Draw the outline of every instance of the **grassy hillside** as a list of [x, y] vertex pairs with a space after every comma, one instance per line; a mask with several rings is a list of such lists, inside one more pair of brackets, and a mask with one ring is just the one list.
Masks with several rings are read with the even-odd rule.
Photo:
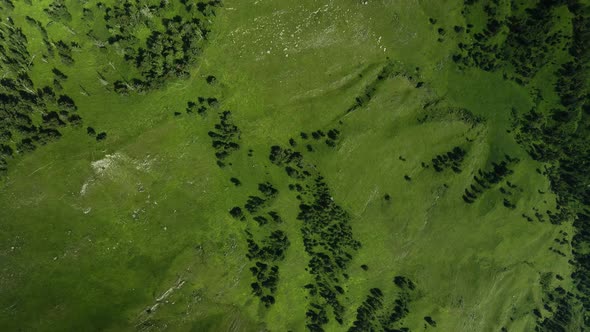
[[159, 1], [154, 0], [98, 1], [51, 0], [33, 1], [0, 0], [0, 72], [0, 330], [11, 331], [581, 331], [590, 327], [588, 239], [590, 194], [588, 137], [590, 109], [589, 82], [590, 4], [583, 0], [559, 1], [375, 1], [371, 0]]

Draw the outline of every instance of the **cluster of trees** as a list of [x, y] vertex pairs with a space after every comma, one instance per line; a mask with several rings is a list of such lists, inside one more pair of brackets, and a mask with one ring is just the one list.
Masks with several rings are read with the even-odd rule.
[[277, 197], [278, 191], [271, 183], [267, 182], [263, 183], [260, 183], [258, 186], [259, 191], [268, 199]]
[[[94, 12], [91, 8], [83, 8], [82, 11], [82, 19], [85, 21], [94, 21], [95, 17]], [[87, 36], [92, 36], [92, 33], [91, 33]]]
[[215, 155], [217, 159], [217, 164], [220, 168], [225, 166], [224, 160], [233, 152], [241, 148], [238, 142], [240, 138], [240, 130], [233, 122], [231, 118], [231, 112], [226, 110], [221, 113], [219, 118], [220, 122], [215, 125], [215, 131], [209, 131], [208, 134], [212, 140], [212, 146], [216, 151]]
[[215, 10], [223, 5], [221, 0], [211, 0], [207, 2], [200, 0], [181, 0], [181, 3], [183, 3], [187, 12], [191, 12], [196, 10], [200, 12], [204, 16], [215, 16]]
[[43, 43], [46, 48], [47, 53], [42, 55], [42, 58], [47, 61], [54, 56], [54, 45], [50, 40], [46, 29], [41, 22], [29, 16], [25, 16], [25, 21], [30, 25], [39, 31], [43, 39]]
[[305, 180], [306, 177], [311, 175], [311, 173], [304, 169], [303, 158], [302, 153], [289, 149], [284, 149], [278, 146], [272, 146], [270, 151], [269, 160], [274, 164], [278, 166], [284, 166], [286, 172], [288, 176], [296, 180]]
[[284, 149], [276, 145], [271, 147], [270, 155], [269, 156], [269, 160], [274, 164], [278, 166], [282, 166], [286, 164], [295, 164], [299, 168], [303, 168], [303, 158], [302, 154], [296, 151], [289, 149]]
[[[271, 219], [275, 224], [279, 224], [284, 221], [276, 211], [269, 211], [265, 214], [258, 214], [258, 212], [269, 205], [278, 193], [278, 190], [272, 186], [269, 182], [259, 184], [258, 189], [262, 193], [264, 198], [254, 195], [250, 195], [244, 205], [245, 210], [252, 215], [254, 220], [261, 226], [268, 224]], [[229, 210], [230, 215], [234, 218], [241, 221], [246, 221], [245, 215], [241, 207], [237, 206]], [[233, 178], [230, 180], [237, 186], [240, 184], [239, 179]]]
[[[320, 140], [327, 136], [324, 142], [327, 146], [331, 147], [335, 147], [340, 138], [341, 133], [338, 129], [334, 128], [325, 133], [325, 132], [321, 130], [317, 130], [311, 133], [311, 137], [315, 140]], [[300, 136], [303, 140], [307, 140], [310, 136], [306, 133], [301, 131]], [[296, 141], [292, 137], [289, 141], [290, 147], [297, 147]], [[313, 152], [313, 148], [311, 144], [307, 144], [306, 147], [309, 152]]]
[[[279, 268], [276, 263], [284, 260], [286, 250], [290, 247], [290, 242], [286, 234], [281, 230], [274, 229], [269, 235], [265, 237], [258, 243], [254, 239], [254, 235], [246, 230], [247, 237], [248, 249], [247, 258], [252, 261], [257, 261], [254, 267], [250, 268], [256, 281], [251, 284], [252, 290], [254, 295], [260, 298], [261, 303], [268, 307], [275, 303], [275, 299], [279, 277]], [[270, 269], [267, 268], [268, 264], [273, 264]], [[277, 213], [275, 212], [272, 214], [279, 218]]]
[[[503, 199], [503, 205], [508, 208], [514, 209], [516, 206], [510, 199], [513, 194], [513, 190], [518, 188], [518, 186], [514, 184], [507, 180], [506, 184], [508, 188], [503, 187], [505, 186], [500, 186], [499, 190], [501, 194], [505, 196]], [[542, 215], [537, 211], [535, 214], [540, 221], [544, 221], [542, 219]]]
[[191, 101], [187, 102], [187, 106], [186, 111], [187, 114], [191, 114], [196, 113], [202, 116], [206, 115], [208, 110], [212, 108], [218, 108], [219, 104], [217, 98], [213, 97], [207, 97], [209, 98], [202, 97], [198, 97], [197, 102]]
[[[423, 110], [427, 112], [421, 117], [417, 118], [418, 123], [421, 124], [428, 122], [445, 120], [452, 119], [462, 121], [466, 123], [471, 125], [471, 128], [474, 128], [485, 121], [483, 117], [474, 115], [470, 110], [464, 108], [450, 107], [438, 108], [437, 102], [429, 102], [423, 106]], [[468, 138], [467, 141], [471, 141]]]
[[587, 135], [590, 131], [590, 114], [584, 115], [582, 109], [572, 109], [568, 111], [578, 114], [573, 119], [550, 123], [553, 121], [546, 115], [534, 109], [522, 116], [518, 123], [519, 131], [517, 139], [528, 151], [532, 158], [548, 164], [547, 170], [543, 174], [548, 176], [551, 181], [551, 190], [557, 194], [559, 210], [557, 214], [548, 214], [552, 223], [557, 224], [572, 218], [575, 211], [570, 211], [571, 202], [579, 202], [587, 206], [590, 202], [590, 190], [586, 185], [590, 180], [590, 176], [586, 171], [590, 166], [590, 149], [587, 144]]
[[52, 19], [57, 21], [61, 21], [68, 22], [72, 20], [72, 17], [65, 3], [65, 0], [55, 0], [50, 3], [48, 7], [44, 9], [44, 12]]
[[[562, 208], [559, 204], [556, 211], [547, 210], [545, 213], [551, 223], [555, 225], [559, 225], [569, 220], [570, 218], [570, 211], [566, 208]], [[533, 208], [534, 215], [539, 222], [545, 222], [544, 214], [540, 212], [538, 208]], [[532, 217], [528, 216], [529, 215], [523, 213], [522, 216], [530, 222], [533, 221]]]
[[[551, 182], [551, 189], [557, 196], [557, 213], [547, 213], [552, 223], [558, 224], [573, 219], [576, 233], [572, 242], [575, 273], [571, 275], [578, 289], [576, 296], [583, 305], [584, 319], [586, 327], [590, 327], [590, 295], [586, 277], [590, 271], [588, 243], [590, 239], [587, 235], [589, 231], [588, 208], [590, 204], [590, 175], [587, 171], [590, 167], [590, 148], [587, 143], [590, 132], [590, 89], [587, 78], [590, 74], [590, 46], [588, 42], [590, 34], [590, 6], [582, 1], [554, 1], [555, 5], [566, 5], [572, 16], [572, 34], [567, 57], [555, 72], [554, 90], [559, 98], [559, 104], [551, 105], [545, 110], [540, 103], [517, 121], [518, 132], [517, 139], [528, 151], [532, 158], [548, 165], [544, 174], [548, 176]], [[553, 58], [558, 59], [564, 55], [553, 50]], [[563, 254], [560, 250], [552, 247], [551, 250], [559, 254]]]
[[395, 276], [393, 282], [399, 289], [398, 297], [394, 302], [393, 307], [390, 314], [381, 321], [385, 331], [410, 331], [406, 328], [395, 329], [395, 326], [400, 324], [405, 317], [409, 314], [410, 304], [413, 298], [413, 294], [416, 289], [416, 285], [408, 277], [402, 276]]
[[543, 332], [564, 332], [576, 330], [580, 328], [575, 321], [574, 317], [576, 308], [579, 304], [579, 301], [572, 292], [569, 292], [559, 285], [554, 287], [552, 285], [553, 275], [557, 281], [562, 281], [564, 277], [550, 273], [542, 274], [541, 281], [541, 286], [545, 291], [543, 295], [543, 305], [544, 313], [538, 308], [533, 309], [533, 315], [536, 315], [537, 325], [534, 331]]
[[[284, 260], [286, 251], [291, 245], [286, 233], [277, 227], [284, 222], [277, 211], [272, 210], [268, 211], [263, 210], [275, 199], [279, 192], [270, 182], [258, 183], [258, 189], [262, 197], [255, 195], [250, 195], [243, 207], [249, 213], [253, 220], [257, 222], [259, 226], [254, 235], [248, 228], [246, 231], [248, 251], [246, 256], [250, 261], [254, 261], [255, 265], [250, 268], [255, 280], [251, 285], [253, 294], [258, 297], [263, 305], [268, 308], [275, 303], [275, 299], [279, 278], [279, 268], [277, 263]], [[230, 215], [237, 220], [247, 221], [245, 213], [240, 206], [235, 206], [230, 211]], [[237, 183], [238, 179], [232, 177], [232, 182]], [[268, 235], [262, 235], [266, 229]]]
[[553, 190], [559, 192], [561, 197], [567, 197], [567, 200], [577, 200], [586, 206], [590, 206], [590, 188], [586, 184], [590, 182], [590, 175], [587, 171], [590, 167], [590, 148], [587, 143], [590, 132], [590, 85], [587, 80], [590, 73], [590, 47], [588, 40], [590, 33], [590, 6], [574, 5], [570, 5], [570, 11], [575, 15], [573, 20], [574, 40], [569, 51], [573, 60], [564, 64], [557, 72], [558, 79], [554, 87], [561, 101], [561, 107], [550, 115], [552, 121], [548, 121], [549, 125], [542, 127], [543, 149], [556, 152], [540, 160], [551, 162], [556, 162], [560, 166], [551, 173]]
[[353, 323], [353, 326], [347, 331], [354, 332], [375, 331], [379, 330], [377, 323], [378, 315], [379, 311], [383, 308], [383, 292], [378, 288], [372, 288], [369, 293], [370, 293], [357, 310], [356, 319]]
[[[590, 262], [587, 258], [590, 253], [588, 249], [589, 233], [588, 207], [590, 203], [590, 176], [587, 171], [590, 167], [590, 149], [587, 138], [590, 133], [590, 91], [587, 78], [590, 73], [590, 46], [588, 42], [590, 34], [590, 6], [582, 1], [553, 0], [536, 2], [532, 7], [509, 19], [505, 23], [509, 30], [500, 60], [511, 65], [517, 73], [516, 82], [524, 83], [549, 61], [555, 61], [557, 66], [553, 82], [555, 94], [559, 97], [559, 103], [551, 103], [544, 92], [538, 92], [535, 100], [536, 104], [530, 111], [518, 118], [515, 124], [518, 142], [525, 147], [532, 158], [547, 165], [543, 174], [549, 177], [552, 191], [557, 195], [557, 212], [546, 211], [552, 224], [559, 224], [573, 219], [576, 233], [572, 242], [573, 263], [575, 271], [572, 276], [578, 291], [574, 298], [570, 297], [561, 299], [562, 304], [543, 320], [538, 329], [542, 331], [553, 331], [568, 330], [568, 324], [572, 318], [564, 313], [577, 306], [576, 301], [582, 303], [585, 326], [590, 327], [590, 300], [587, 276], [590, 271]], [[568, 35], [555, 29], [556, 19], [555, 10], [568, 8], [571, 15], [571, 30]], [[544, 220], [543, 215], [535, 210], [535, 217], [540, 221]], [[551, 247], [552, 252], [566, 256], [560, 249]], [[523, 214], [524, 218], [532, 222], [534, 217]]]
[[367, 85], [363, 94], [356, 97], [354, 103], [347, 109], [347, 113], [354, 111], [367, 105], [372, 99], [377, 91], [377, 89], [386, 78], [393, 76], [396, 72], [394, 71], [395, 67], [393, 61], [388, 61], [383, 67], [376, 79]]
[[[128, 81], [119, 80], [114, 83], [115, 92], [126, 94], [131, 91], [142, 92], [161, 87], [168, 78], [186, 78], [190, 76], [190, 69], [197, 61], [207, 40], [210, 29], [211, 18], [215, 15], [215, 8], [221, 6], [221, 1], [211, 1], [207, 2], [186, 0], [182, 1], [187, 11], [183, 16], [171, 10], [176, 16], [161, 18], [161, 25], [153, 21], [153, 17], [165, 16], [167, 10], [173, 7], [168, 1], [126, 0], [104, 8], [104, 16], [107, 26], [112, 35], [108, 40], [109, 45], [117, 44], [125, 53], [125, 59], [134, 65], [142, 76]], [[135, 33], [140, 26], [148, 27], [152, 32], [145, 40], [139, 40]]]
[[70, 44], [67, 43], [62, 40], [60, 40], [55, 43], [54, 44], [62, 63], [66, 65], [70, 66], [74, 64], [74, 61], [72, 51], [72, 47], [79, 47], [75, 42], [71, 42]]
[[556, 26], [560, 24], [555, 14], [556, 9], [566, 4], [567, 0], [553, 0], [549, 1], [538, 1], [535, 6], [526, 10], [525, 15], [519, 16], [513, 16], [509, 18], [508, 23], [509, 32], [507, 36], [503, 52], [505, 61], [510, 63], [516, 74], [514, 78], [517, 83], [526, 82], [532, 78], [547, 64], [553, 60], [551, 50], [558, 50], [563, 47], [565, 43], [571, 40], [570, 36], [566, 35], [560, 30], [554, 31]]
[[66, 81], [68, 77], [68, 76], [56, 68], [52, 68], [53, 78], [53, 86], [56, 91], [61, 91], [63, 90], [62, 83]]
[[190, 66], [194, 65], [202, 51], [202, 45], [209, 31], [199, 18], [194, 18], [189, 20], [185, 19], [180, 16], [176, 16], [171, 19], [163, 19], [162, 23], [165, 29], [163, 33], [158, 31], [154, 31], [147, 40], [145, 48], [139, 48], [134, 60], [136, 66], [142, 75], [143, 81], [147, 88], [158, 88], [168, 77], [186, 78], [191, 75], [189, 74]]
[[[268, 225], [267, 218], [263, 223], [256, 219], [265, 218], [260, 215], [253, 215], [253, 219], [258, 221], [259, 226], [271, 229], [270, 233], [259, 242], [254, 239], [255, 237], [250, 231], [246, 231], [247, 236], [248, 250], [246, 257], [252, 261], [256, 261], [255, 266], [251, 270], [256, 281], [251, 284], [252, 290], [254, 295], [260, 298], [261, 303], [268, 307], [275, 303], [275, 299], [279, 276], [279, 267], [275, 264], [284, 260], [286, 250], [290, 247], [290, 242], [286, 234], [281, 230], [275, 227], [283, 220], [276, 211], [271, 211], [267, 213], [276, 223]], [[271, 268], [267, 268], [269, 264], [273, 264]]]
[[87, 127], [87, 134], [92, 137], [93, 137], [98, 141], [106, 140], [107, 134], [106, 132], [102, 132], [98, 133], [96, 131], [93, 127]]
[[[399, 290], [396, 300], [392, 303], [384, 302], [384, 293], [378, 288], [371, 289], [365, 301], [361, 304], [357, 310], [356, 319], [353, 323], [353, 326], [348, 330], [349, 332], [374, 331], [381, 331], [394, 332], [409, 331], [409, 329], [401, 326], [403, 320], [409, 313], [409, 306], [412, 300], [412, 294], [416, 288], [415, 284], [408, 278], [403, 276], [396, 276], [393, 281]], [[436, 322], [430, 317], [425, 317], [425, 320], [432, 326], [436, 326]]]
[[267, 201], [264, 199], [258, 196], [249, 196], [248, 200], [247, 200], [245, 205], [244, 205], [246, 209], [249, 213], [254, 214], [258, 212], [262, 207], [264, 207]]
[[574, 223], [574, 227], [577, 233], [573, 236], [572, 243], [572, 252], [574, 257], [575, 269], [571, 276], [575, 283], [576, 288], [578, 292], [576, 296], [582, 304], [584, 309], [584, 322], [586, 327], [590, 327], [590, 249], [588, 245], [590, 242], [590, 209], [586, 208], [577, 214]]
[[436, 172], [441, 172], [446, 169], [450, 168], [456, 173], [461, 173], [461, 169], [460, 167], [463, 161], [466, 154], [465, 150], [459, 147], [454, 147], [452, 150], [440, 155], [438, 155], [432, 159], [432, 165]]
[[[310, 306], [306, 312], [306, 316], [307, 322], [306, 327], [309, 331], [314, 332], [324, 332], [322, 326], [329, 322], [328, 313], [324, 307], [320, 305], [315, 303], [311, 303]], [[312, 286], [315, 291], [315, 285], [310, 284], [306, 286]]]
[[[534, 214], [537, 219], [540, 222], [545, 222], [543, 214], [538, 211], [539, 210], [534, 209], [535, 213]], [[523, 212], [522, 217], [525, 219], [530, 222], [532, 222], [535, 220], [527, 214]], [[549, 213], [552, 212], [548, 210], [547, 212]]]
[[556, 92], [560, 99], [561, 107], [552, 110], [551, 118], [554, 122], [554, 125], [560, 126], [562, 131], [571, 132], [571, 123], [576, 122], [578, 115], [586, 113], [587, 116], [590, 111], [587, 100], [588, 89], [587, 86], [587, 75], [588, 73], [586, 60], [582, 61], [576, 58], [573, 60], [563, 64], [557, 72], [558, 79], [554, 86]]
[[550, 248], [549, 246], [549, 251], [550, 251], [563, 257], [566, 258], [567, 256], [564, 252], [559, 249], [552, 246]]
[[301, 230], [305, 250], [311, 258], [308, 264], [308, 270], [314, 278], [314, 283], [305, 286], [312, 300], [306, 314], [307, 318], [307, 328], [311, 331], [322, 331], [323, 327], [329, 320], [326, 306], [331, 307], [334, 318], [338, 323], [342, 324], [345, 309], [337, 298], [344, 293], [344, 289], [337, 284], [343, 279], [349, 277], [345, 272], [352, 258], [352, 254], [360, 248], [360, 243], [353, 238], [350, 222], [350, 217], [345, 210], [334, 202], [328, 186], [321, 175], [317, 173], [314, 167], [306, 164], [303, 160], [301, 153], [278, 146], [272, 146], [270, 151], [269, 160], [278, 167], [285, 167], [287, 174], [296, 180], [298, 184], [291, 187], [300, 193], [297, 197], [300, 203], [297, 219], [303, 222]]
[[1, 59], [4, 68], [12, 70], [16, 73], [27, 72], [32, 64], [30, 62], [31, 56], [27, 49], [27, 38], [21, 29], [17, 27], [11, 17], [8, 17], [5, 23], [0, 27], [1, 45], [0, 51], [2, 55]]
[[[552, 50], [559, 50], [571, 39], [561, 31], [555, 31], [554, 27], [559, 24], [555, 14], [557, 8], [566, 4], [567, 0], [538, 1], [529, 8], [521, 8], [516, 4], [512, 5], [517, 7], [512, 9], [512, 16], [507, 17], [499, 0], [488, 1], [483, 7], [487, 18], [485, 26], [481, 28], [481, 32], [472, 32], [474, 25], [468, 25], [466, 43], [460, 42], [458, 46], [459, 50], [453, 57], [454, 61], [464, 66], [474, 66], [487, 71], [493, 71], [505, 69], [504, 75], [520, 84], [525, 84], [546, 64], [552, 61]], [[464, 12], [468, 21], [471, 20], [471, 8], [476, 2], [466, 0]], [[463, 31], [461, 28], [454, 31]]]
[[394, 284], [399, 288], [403, 290], [408, 290], [412, 291], [416, 289], [416, 284], [407, 277], [403, 276], [395, 276], [393, 280]]
[[108, 42], [114, 43], [121, 40], [128, 41], [135, 43], [137, 39], [133, 34], [138, 27], [143, 26], [152, 29], [156, 29], [156, 23], [152, 21], [151, 16], [160, 14], [162, 10], [169, 6], [168, 1], [160, 0], [151, 1], [149, 0], [125, 0], [116, 2], [110, 7], [104, 7], [104, 19], [107, 24], [106, 28], [110, 31], [116, 31]]
[[255, 266], [251, 267], [250, 270], [257, 281], [251, 284], [253, 294], [259, 297], [261, 302], [268, 308], [275, 303], [275, 299], [274, 294], [276, 293], [279, 277], [279, 269], [277, 265], [273, 265], [269, 269], [269, 265], [261, 262], [256, 262]]
[[[253, 215], [266, 206], [268, 206], [276, 196], [278, 194], [278, 190], [273, 187], [269, 182], [259, 184], [258, 189], [263, 194], [264, 198], [258, 196], [252, 195], [248, 198], [244, 206], [249, 213]], [[261, 225], [268, 223], [268, 221], [265, 217], [261, 216], [256, 216], [254, 219]], [[268, 213], [272, 220], [281, 220], [277, 213], [272, 211]]]
[[252, 238], [248, 238], [248, 253], [246, 256], [251, 260], [274, 261], [282, 261], [285, 256], [285, 252], [290, 245], [287, 235], [281, 230], [275, 230], [270, 233], [270, 235], [262, 240], [261, 244], [259, 244]]
[[67, 76], [57, 69], [53, 70], [55, 87], [47, 86], [37, 89], [29, 74], [33, 65], [32, 58], [27, 49], [27, 39], [21, 29], [15, 26], [10, 16], [0, 27], [0, 68], [5, 74], [0, 80], [0, 172], [6, 172], [8, 165], [8, 161], [17, 153], [21, 154], [35, 150], [39, 145], [44, 145], [61, 137], [60, 129], [68, 125], [81, 126], [82, 118], [76, 113], [77, 108], [73, 99], [64, 94], [58, 95], [55, 91], [62, 86], [58, 83], [67, 80]]
[[8, 11], [14, 9], [14, 5], [12, 1], [10, 0], [0, 0], [0, 9]]
[[473, 203], [481, 194], [497, 185], [514, 172], [508, 167], [512, 164], [520, 162], [517, 158], [513, 158], [505, 154], [505, 158], [500, 163], [492, 162], [492, 169], [488, 171], [478, 170], [478, 174], [473, 177], [475, 183], [472, 183], [469, 188], [466, 188], [462, 197], [465, 202], [469, 203]]

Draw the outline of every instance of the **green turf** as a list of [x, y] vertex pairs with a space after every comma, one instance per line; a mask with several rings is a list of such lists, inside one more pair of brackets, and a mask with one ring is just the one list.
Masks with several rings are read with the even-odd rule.
[[[269, 161], [270, 147], [294, 139], [306, 162], [313, 165], [329, 185], [334, 201], [347, 211], [354, 236], [362, 245], [344, 271], [350, 277], [340, 283], [346, 293], [339, 298], [345, 310], [342, 326], [331, 318], [325, 331], [345, 331], [354, 323], [356, 310], [372, 288], [380, 288], [391, 305], [400, 293], [391, 280], [401, 274], [416, 283], [408, 315], [398, 324], [414, 331], [533, 331], [538, 319], [531, 312], [538, 307], [545, 316], [542, 276], [551, 272], [549, 285], [573, 289], [570, 245], [554, 244], [562, 231], [573, 234], [572, 223], [529, 222], [521, 216], [557, 209], [548, 178], [534, 171], [545, 165], [532, 159], [515, 137], [510, 109], [524, 114], [534, 105], [531, 89], [479, 68], [461, 68], [451, 60], [458, 38], [452, 31], [453, 25], [464, 25], [463, 1], [352, 1], [225, 0], [213, 19], [211, 37], [187, 79], [169, 79], [163, 87], [143, 94], [119, 95], [100, 82], [98, 71], [111, 84], [116, 80], [138, 76], [137, 70], [123, 59], [117, 47], [98, 49], [86, 34], [90, 28], [100, 37], [110, 36], [102, 17], [96, 13], [94, 22], [82, 19], [82, 7], [96, 7], [96, 1], [65, 1], [74, 19], [69, 23], [51, 22], [42, 10], [52, 1], [36, 1], [32, 6], [13, 0], [16, 9], [8, 13], [28, 37], [29, 52], [36, 55], [31, 77], [38, 86], [52, 83], [51, 68], [57, 67], [69, 76], [63, 88], [75, 101], [84, 122], [83, 128], [66, 127], [61, 139], [11, 160], [0, 185], [0, 331], [306, 331], [306, 311], [311, 300], [303, 286], [314, 281], [307, 268], [310, 256], [304, 249], [297, 193], [288, 189], [295, 182]], [[233, 219], [228, 210], [245, 202], [265, 180], [273, 184], [280, 192], [269, 208], [278, 211], [285, 222], [278, 227], [291, 241], [283, 260], [278, 262], [280, 274], [274, 305], [267, 309], [251, 291], [253, 262], [247, 260], [246, 230], [261, 240], [270, 228]], [[219, 122], [218, 112], [228, 109], [240, 132], [240, 148], [227, 159], [232, 164], [218, 168], [208, 132]], [[509, 176], [468, 205], [461, 198], [479, 169], [487, 170], [507, 154], [520, 159]], [[40, 57], [45, 50], [38, 30], [24, 22], [27, 14], [41, 21], [52, 38], [76, 41], [83, 46], [74, 52], [75, 65], [63, 66], [57, 57], [46, 63]], [[431, 160], [458, 145], [467, 151], [459, 175], [449, 169], [435, 173]], [[219, 98], [220, 106], [203, 116], [185, 113], [186, 104], [200, 96]], [[300, 139], [300, 133], [336, 128], [342, 133], [336, 147], [328, 147], [323, 140]], [[377, 87], [372, 98], [353, 112], [346, 111], [370, 85]], [[507, 188], [506, 180], [518, 186], [509, 198], [517, 208], [505, 208], [500, 187]], [[85, 133], [86, 125], [108, 133], [107, 140], [99, 142]], [[549, 68], [538, 75], [534, 86], [553, 92], [542, 80], [555, 74]], [[465, 109], [483, 121], [472, 125], [456, 109]], [[390, 63], [394, 73], [381, 81], [376, 76]], [[180, 2], [172, 1], [170, 12], [186, 15]], [[437, 41], [437, 26], [446, 26], [445, 42]], [[148, 37], [150, 30], [144, 27], [135, 32], [140, 39]], [[204, 78], [215, 74], [219, 83], [209, 86]], [[426, 325], [424, 316], [433, 316], [438, 326]], [[547, 249], [552, 245], [567, 254], [565, 258]], [[546, 99], [547, 106], [559, 101], [554, 94]], [[235, 188], [229, 178], [237, 177], [243, 184]], [[436, 16], [436, 26], [427, 20]]]

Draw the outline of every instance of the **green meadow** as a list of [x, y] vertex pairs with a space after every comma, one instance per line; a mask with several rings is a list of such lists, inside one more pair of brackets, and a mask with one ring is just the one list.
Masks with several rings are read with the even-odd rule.
[[[590, 324], [586, 287], [588, 202], [588, 135], [590, 111], [587, 52], [590, 6], [587, 1], [488, 1], [262, 0], [184, 1], [0, 0], [2, 73], [0, 129], [13, 133], [0, 141], [14, 152], [6, 153], [6, 169], [0, 175], [0, 331], [584, 331]], [[565, 62], [576, 63], [576, 102], [566, 103], [559, 79]], [[27, 64], [11, 60], [11, 35], [18, 29], [26, 36]], [[61, 135], [50, 142], [36, 141], [52, 110], [65, 124], [55, 125]], [[27, 101], [28, 125], [12, 124], [20, 118], [10, 94]], [[75, 110], [60, 113], [65, 104], [52, 101], [44, 86], [75, 101]], [[558, 32], [555, 43], [529, 36]], [[27, 152], [19, 142], [30, 136], [37, 148]], [[175, 16], [182, 27], [172, 33], [166, 20]], [[551, 14], [536, 21], [532, 7]], [[68, 77], [57, 84], [54, 68]], [[535, 28], [516, 29], [518, 19]], [[64, 120], [77, 113], [82, 123]], [[576, 115], [558, 117], [559, 108]], [[496, 62], [493, 68], [485, 68], [490, 58]], [[124, 14], [115, 21], [116, 7]]]

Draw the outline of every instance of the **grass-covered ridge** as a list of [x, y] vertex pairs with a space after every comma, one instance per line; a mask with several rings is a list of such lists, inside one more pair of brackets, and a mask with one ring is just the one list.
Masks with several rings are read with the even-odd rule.
[[164, 331], [580, 331], [590, 326], [588, 290], [588, 227], [590, 221], [588, 169], [590, 4], [586, 0], [491, 1], [481, 0], [409, 1], [306, 0], [216, 1], [169, 0], [84, 1], [64, 0], [32, 1], [0, 0], [0, 185], [0, 329], [8, 331]]

